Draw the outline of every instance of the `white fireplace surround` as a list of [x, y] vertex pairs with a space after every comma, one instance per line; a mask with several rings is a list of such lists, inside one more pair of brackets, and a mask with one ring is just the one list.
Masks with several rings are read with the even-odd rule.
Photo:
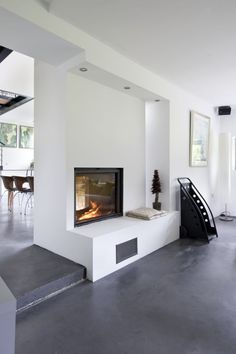
[[[179, 212], [170, 212], [156, 219], [150, 220], [142, 220], [130, 217], [118, 217], [105, 220], [97, 220], [86, 225], [78, 225], [70, 231], [77, 241], [79, 246], [77, 251], [79, 258], [85, 257], [83, 263], [87, 269], [87, 276], [91, 281], [95, 281], [117, 270], [122, 268], [135, 261], [174, 241], [178, 238], [179, 218]], [[116, 246], [133, 239], [137, 237], [137, 254], [130, 257], [116, 264]], [[90, 171], [90, 169], [75, 168], [75, 176], [78, 171]], [[91, 169], [96, 173], [95, 169]], [[123, 168], [122, 175], [123, 177]]]
[[[97, 220], [84, 225], [78, 225], [70, 231], [77, 241], [79, 246], [77, 252], [80, 259], [84, 256], [83, 263], [87, 269], [87, 276], [91, 281], [95, 281], [147, 255], [175, 240], [178, 238], [179, 218], [179, 212], [170, 212], [165, 215], [153, 220], [142, 220], [130, 217], [118, 217], [105, 220]], [[137, 253], [116, 264], [116, 246], [135, 238], [137, 238]], [[108, 167], [107, 169], [99, 168], [86, 168], [81, 168], [75, 167], [75, 177], [79, 173], [83, 175], [83, 173], [99, 173], [112, 170]], [[126, 174], [126, 170], [120, 169], [122, 177]], [[126, 190], [124, 182], [122, 178], [122, 187]], [[126, 199], [125, 195], [120, 199]], [[130, 165], [129, 170], [133, 169]], [[76, 193], [76, 187], [73, 192]], [[113, 168], [114, 171], [119, 169]]]
[[[179, 212], [174, 211], [155, 219], [149, 221], [126, 217], [122, 217], [98, 222], [78, 227], [71, 230], [72, 235], [77, 238], [77, 240], [81, 246], [77, 251], [86, 255], [86, 263], [88, 280], [95, 281], [117, 270], [122, 268], [135, 261], [174, 241], [178, 238], [179, 218]], [[116, 245], [137, 237], [137, 255], [131, 257], [117, 264], [116, 263]]]

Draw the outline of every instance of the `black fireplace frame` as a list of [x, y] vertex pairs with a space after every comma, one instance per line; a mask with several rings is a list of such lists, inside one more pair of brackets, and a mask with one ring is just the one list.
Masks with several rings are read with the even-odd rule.
[[[75, 167], [74, 170], [74, 227], [78, 227], [95, 222], [96, 222], [112, 218], [120, 217], [123, 216], [123, 168], [102, 168], [86, 167], [79, 168], [81, 167]], [[115, 173], [116, 183], [116, 188], [115, 192], [116, 198], [116, 204], [118, 211], [114, 214], [108, 215], [104, 215], [97, 217], [93, 219], [85, 220], [80, 222], [76, 222], [76, 176], [86, 174], [107, 173]]]

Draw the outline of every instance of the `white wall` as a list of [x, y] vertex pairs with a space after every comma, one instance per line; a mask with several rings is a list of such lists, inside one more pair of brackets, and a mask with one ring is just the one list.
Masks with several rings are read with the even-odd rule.
[[145, 114], [143, 101], [89, 80], [70, 74], [67, 78], [68, 115], [67, 116], [67, 167], [69, 182], [69, 191], [67, 208], [69, 220], [68, 227], [73, 227], [73, 196], [74, 188], [73, 179], [74, 167], [124, 167], [124, 212], [131, 209], [143, 206], [145, 205], [145, 143], [144, 139], [145, 123], [144, 118]]
[[18, 171], [23, 170], [23, 171], [29, 168], [30, 167], [30, 163], [34, 160], [34, 150], [32, 149], [12, 148], [4, 148], [3, 146], [3, 170], [11, 170], [11, 171], [8, 172], [12, 175], [13, 174], [12, 170], [20, 170]]
[[[171, 101], [154, 102], [146, 104], [146, 176], [147, 180], [146, 189], [146, 197], [147, 205], [150, 207], [154, 197], [150, 192], [151, 181], [154, 169], [159, 169], [161, 179], [163, 187], [163, 193], [160, 194], [160, 198], [163, 203], [163, 208], [169, 210], [180, 210], [179, 185], [177, 181], [177, 177], [189, 177], [207, 200], [211, 207], [215, 216], [219, 215], [220, 211], [220, 207], [217, 178], [218, 170], [218, 146], [219, 124], [218, 118], [215, 115], [214, 109], [196, 97], [183, 93], [180, 97], [177, 93]], [[194, 110], [210, 117], [210, 124], [209, 159], [207, 167], [190, 167], [189, 162], [190, 126], [190, 110]]]
[[[236, 137], [236, 108], [233, 108], [231, 114], [232, 115], [224, 116], [218, 116], [217, 120], [218, 119], [220, 123], [220, 132], [223, 133], [231, 133], [231, 137]], [[236, 170], [232, 169], [231, 174], [231, 193], [228, 204], [228, 209], [230, 213], [234, 216], [236, 216], [236, 197], [235, 199], [236, 191]], [[225, 206], [224, 203], [225, 202], [223, 198], [221, 198], [221, 212], [224, 211]], [[225, 158], [227, 159], [227, 155]]]
[[147, 102], [145, 116], [146, 132], [145, 136], [146, 144], [146, 205], [151, 208], [155, 197], [151, 192], [151, 188], [154, 170], [157, 169], [159, 173], [161, 184], [162, 193], [160, 193], [159, 197], [162, 204], [162, 209], [169, 210], [170, 206], [170, 172], [169, 167], [170, 163], [169, 148], [170, 141], [169, 136], [169, 101], [161, 101], [159, 102]]
[[[219, 125], [213, 108], [196, 97], [185, 95], [181, 95], [181, 97], [176, 96], [176, 98], [170, 102], [170, 177], [170, 182], [171, 188], [170, 195], [172, 204], [172, 208], [179, 210], [179, 186], [177, 182], [177, 177], [189, 177], [207, 200], [210, 205], [215, 216], [219, 215], [220, 209], [218, 199], [217, 183], [218, 161], [218, 143]], [[190, 125], [190, 110], [196, 111], [210, 117], [210, 134], [209, 159], [207, 167], [190, 167], [189, 162]]]
[[67, 118], [65, 101], [66, 99], [66, 78], [64, 73], [49, 65], [41, 62], [36, 61], [35, 64], [35, 182], [34, 205], [34, 243], [51, 251], [80, 263], [88, 267], [88, 259], [92, 259], [90, 252], [91, 249], [89, 240], [83, 240], [66, 231], [66, 216], [67, 184], [67, 165], [66, 158], [67, 152], [66, 143], [67, 139], [66, 128], [66, 118]]
[[[1, 89], [32, 97], [34, 92], [34, 62], [33, 58], [31, 58], [22, 54], [18, 53], [14, 51], [1, 63], [0, 68], [0, 85]], [[25, 103], [25, 108], [27, 105]], [[32, 121], [32, 115], [31, 118]]]
[[65, 75], [59, 72], [54, 67], [36, 61], [35, 66], [35, 188], [34, 237], [35, 243], [61, 254], [60, 250], [64, 248], [66, 243], [63, 237], [66, 227], [66, 151], [65, 118]]
[[[0, 65], [0, 89], [6, 90], [12, 92], [21, 94], [27, 96], [34, 97], [34, 60], [31, 58], [16, 52], [12, 52]], [[3, 163], [4, 169], [25, 169], [29, 167], [30, 163], [34, 158], [34, 153], [33, 149], [25, 149], [19, 148], [19, 125], [33, 126], [34, 116], [34, 102], [33, 100], [8, 112], [0, 116], [0, 122], [3, 122], [17, 124], [18, 134], [17, 148], [3, 148]]]

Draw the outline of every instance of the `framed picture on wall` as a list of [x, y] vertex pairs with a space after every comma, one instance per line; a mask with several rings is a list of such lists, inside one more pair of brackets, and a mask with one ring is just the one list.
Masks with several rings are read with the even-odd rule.
[[33, 127], [25, 126], [20, 126], [19, 137], [19, 147], [22, 148], [33, 149], [34, 145], [34, 129]]
[[195, 167], [204, 167], [208, 165], [209, 143], [210, 120], [210, 118], [197, 112], [191, 111], [190, 114], [190, 166]]
[[4, 145], [2, 146], [7, 147], [17, 148], [17, 125], [15, 124], [4, 123], [0, 123], [0, 140]]

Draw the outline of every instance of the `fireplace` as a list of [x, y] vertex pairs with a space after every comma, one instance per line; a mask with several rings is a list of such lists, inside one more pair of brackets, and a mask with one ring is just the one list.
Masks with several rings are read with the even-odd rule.
[[123, 215], [123, 168], [74, 168], [75, 192], [75, 199], [74, 203], [75, 207], [75, 226], [78, 226], [97, 221], [103, 220], [109, 218], [118, 217]]

